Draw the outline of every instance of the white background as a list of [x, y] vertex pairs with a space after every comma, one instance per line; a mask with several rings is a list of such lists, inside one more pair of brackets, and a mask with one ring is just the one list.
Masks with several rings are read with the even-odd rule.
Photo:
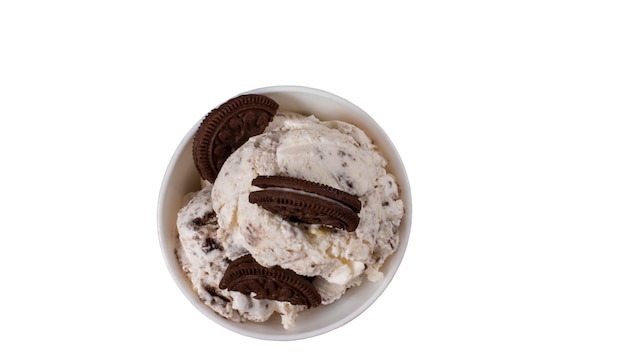
[[[285, 351], [343, 346], [354, 351], [404, 347], [416, 351], [625, 351], [626, 341], [626, 11], [622, 1], [342, 1], [217, 1], [4, 1], [0, 6], [0, 197], [2, 216], [0, 259], [0, 351], [39, 350], [146, 350], [207, 351], [215, 349]], [[391, 285], [369, 310], [343, 327], [322, 336], [295, 342], [267, 342], [240, 336], [223, 329], [196, 311], [172, 282], [161, 255], [156, 230], [156, 205], [162, 175], [179, 141], [203, 115], [225, 99], [252, 88], [284, 84], [309, 86], [336, 93], [362, 107], [384, 128], [403, 157], [413, 191], [413, 229], [404, 262]]]

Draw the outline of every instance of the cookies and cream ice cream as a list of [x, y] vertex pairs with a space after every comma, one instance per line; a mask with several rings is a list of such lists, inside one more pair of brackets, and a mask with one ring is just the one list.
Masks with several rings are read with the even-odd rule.
[[[279, 111], [262, 133], [251, 137], [229, 155], [222, 165], [213, 183], [204, 180], [202, 190], [189, 195], [178, 215], [180, 246], [177, 251], [183, 270], [187, 273], [200, 299], [223, 317], [236, 321], [267, 321], [275, 312], [280, 314], [285, 328], [293, 326], [298, 313], [308, 307], [283, 301], [254, 298], [254, 293], [248, 294], [219, 288], [221, 279], [231, 261], [249, 254], [263, 267], [278, 267], [290, 270], [310, 280], [321, 298], [321, 304], [329, 304], [338, 299], [350, 288], [359, 285], [363, 279], [377, 281], [382, 277], [381, 268], [386, 258], [394, 252], [399, 242], [399, 227], [404, 214], [404, 208], [394, 176], [386, 172], [386, 160], [362, 130], [350, 124], [339, 121], [320, 121], [315, 117]], [[323, 184], [357, 196], [361, 203], [358, 226], [353, 232], [318, 224], [308, 224], [287, 219], [249, 201], [249, 194], [259, 189], [251, 183], [259, 175], [283, 175]]]

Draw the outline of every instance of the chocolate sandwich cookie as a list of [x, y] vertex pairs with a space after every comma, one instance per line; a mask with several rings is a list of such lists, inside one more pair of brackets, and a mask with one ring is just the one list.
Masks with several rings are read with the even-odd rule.
[[275, 115], [279, 106], [277, 102], [263, 95], [250, 94], [236, 97], [226, 102], [206, 115], [195, 134], [192, 149], [193, 160], [198, 171], [203, 179], [214, 182], [220, 169], [228, 157], [239, 147], [251, 137], [262, 133]]
[[246, 255], [231, 262], [227, 268], [219, 284], [219, 289], [226, 289], [247, 294], [255, 293], [254, 298], [289, 302], [295, 305], [305, 305], [310, 308], [318, 306], [321, 302], [321, 297], [309, 279], [295, 273], [294, 271], [276, 266], [269, 268], [259, 265], [251, 255]]
[[358, 226], [360, 219], [358, 214], [361, 208], [361, 203], [357, 196], [323, 184], [286, 176], [259, 176], [252, 181], [252, 185], [264, 189], [259, 191], [254, 191], [249, 194], [249, 202], [256, 204], [267, 210], [277, 214], [290, 221], [312, 224], [319, 224], [349, 231], [355, 231]]

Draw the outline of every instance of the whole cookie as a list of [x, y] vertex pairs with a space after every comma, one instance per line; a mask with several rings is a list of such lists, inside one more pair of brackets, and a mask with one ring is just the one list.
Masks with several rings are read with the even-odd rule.
[[360, 221], [358, 213], [361, 207], [360, 200], [356, 196], [323, 184], [286, 176], [259, 176], [252, 181], [252, 185], [265, 189], [249, 193], [249, 202], [256, 204], [267, 210], [279, 215], [290, 221], [312, 224], [319, 224], [349, 231], [355, 231]]
[[253, 136], [262, 133], [273, 118], [277, 111], [279, 105], [272, 99], [262, 95], [250, 94], [236, 97], [226, 102], [206, 115], [195, 134], [192, 149], [192, 155], [195, 166], [203, 179], [214, 182], [221, 167], [230, 154]]

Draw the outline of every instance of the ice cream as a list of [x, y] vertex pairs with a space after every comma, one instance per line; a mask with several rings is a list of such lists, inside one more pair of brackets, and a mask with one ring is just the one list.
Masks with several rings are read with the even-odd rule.
[[[267, 321], [275, 312], [281, 315], [283, 326], [288, 329], [294, 325], [298, 313], [308, 307], [284, 302], [256, 298], [239, 292], [220, 289], [219, 283], [231, 260], [250, 254], [264, 267], [279, 266], [311, 279], [325, 305], [339, 299], [349, 289], [360, 284], [363, 279], [377, 281], [382, 277], [381, 268], [386, 258], [394, 252], [399, 242], [399, 226], [404, 214], [404, 208], [394, 176], [386, 172], [386, 160], [363, 131], [352, 125], [339, 121], [320, 121], [315, 117], [279, 111], [263, 133], [250, 138], [230, 155], [222, 165], [214, 183], [203, 181], [203, 189], [190, 195], [189, 200], [179, 213], [177, 224], [180, 240], [177, 253], [183, 269], [188, 275], [200, 299], [223, 317], [236, 321]], [[350, 232], [317, 224], [308, 224], [291, 221], [249, 202], [249, 194], [257, 188], [251, 185], [253, 179], [260, 175], [285, 175], [324, 184], [357, 196], [361, 202], [360, 221], [355, 231]]]

